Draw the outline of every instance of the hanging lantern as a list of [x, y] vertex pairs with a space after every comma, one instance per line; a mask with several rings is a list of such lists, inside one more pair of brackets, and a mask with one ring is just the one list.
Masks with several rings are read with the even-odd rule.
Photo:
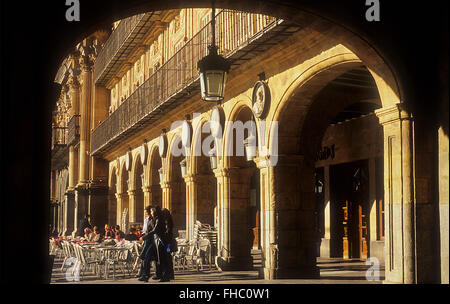
[[200, 79], [201, 95], [202, 99], [206, 101], [217, 102], [221, 101], [224, 97], [226, 78], [231, 65], [229, 61], [222, 56], [218, 54], [218, 49], [215, 43], [215, 10], [214, 1], [212, 1], [212, 19], [211, 23], [212, 29], [212, 45], [208, 46], [208, 55], [199, 60], [197, 66], [200, 73]]
[[210, 161], [211, 167], [212, 170], [217, 169], [217, 158], [215, 149], [211, 149], [209, 152]]
[[245, 139], [243, 143], [245, 148], [247, 161], [251, 161], [257, 156], [257, 152], [256, 137], [253, 135], [251, 135]]
[[158, 169], [158, 170], [160, 182], [163, 182], [164, 178], [163, 168], [162, 168]]
[[141, 178], [141, 185], [144, 186], [145, 186], [145, 177], [143, 172], [140, 176]]
[[181, 171], [181, 175], [182, 177], [186, 175], [186, 159], [183, 159], [180, 163]]

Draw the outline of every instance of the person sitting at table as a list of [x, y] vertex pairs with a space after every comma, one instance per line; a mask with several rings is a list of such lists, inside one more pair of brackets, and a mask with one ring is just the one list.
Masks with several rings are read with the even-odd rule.
[[85, 229], [86, 228], [92, 229], [92, 227], [89, 220], [90, 218], [89, 214], [86, 213], [84, 217], [85, 218], [80, 219], [78, 227], [78, 230], [76, 235], [82, 237]]
[[84, 235], [83, 237], [85, 241], [90, 241], [88, 242], [92, 241], [95, 235], [94, 234], [91, 230], [91, 229], [86, 227], [84, 230]]
[[94, 226], [93, 230], [93, 236], [94, 234], [92, 241], [97, 242], [101, 242], [102, 236], [98, 227], [96, 226]]
[[142, 227], [138, 227], [136, 230], [136, 234], [138, 238], [139, 239], [142, 235], [142, 231], [143, 231]]
[[136, 234], [136, 228], [132, 227], [131, 229], [130, 227], [130, 233], [124, 236], [125, 240], [131, 241], [135, 241], [139, 240], [139, 238]]
[[115, 238], [118, 242], [119, 241], [124, 238], [124, 231], [123, 233], [120, 229], [120, 226], [119, 225], [115, 225]]
[[113, 237], [114, 235], [112, 231], [110, 226], [107, 224], [105, 224], [105, 230], [104, 239], [114, 238]]

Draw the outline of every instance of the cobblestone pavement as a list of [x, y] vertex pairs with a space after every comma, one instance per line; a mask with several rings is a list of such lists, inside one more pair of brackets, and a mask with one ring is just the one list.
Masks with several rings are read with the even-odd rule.
[[57, 256], [54, 262], [51, 284], [275, 284], [375, 284], [381, 284], [384, 279], [384, 268], [381, 264], [379, 275], [379, 280], [372, 281], [366, 280], [366, 275], [370, 266], [364, 262], [357, 260], [327, 259], [317, 258], [317, 264], [320, 270], [320, 278], [316, 279], [282, 279], [274, 281], [266, 280], [258, 278], [258, 271], [227, 271], [219, 272], [217, 269], [211, 270], [206, 269], [202, 271], [176, 271], [174, 280], [162, 283], [151, 279], [147, 282], [138, 281], [136, 276], [123, 275], [121, 271], [117, 271], [115, 278], [101, 279], [96, 276], [93, 272], [88, 270], [84, 273], [79, 281], [68, 281], [67, 267], [60, 271], [63, 259]]

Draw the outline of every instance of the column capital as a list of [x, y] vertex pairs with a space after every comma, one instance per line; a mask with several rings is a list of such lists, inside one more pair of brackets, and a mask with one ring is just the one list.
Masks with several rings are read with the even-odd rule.
[[78, 78], [74, 73], [70, 73], [70, 74], [67, 81], [67, 85], [68, 85], [70, 90], [74, 90], [79, 89], [80, 85]]
[[375, 113], [378, 118], [381, 125], [385, 125], [403, 120], [411, 120], [413, 119], [412, 115], [406, 108], [404, 103], [398, 103], [393, 106], [379, 109], [374, 111], [376, 112]]
[[115, 193], [115, 197], [118, 199], [122, 199], [128, 194], [126, 193]]
[[199, 181], [198, 180], [199, 175], [197, 174], [186, 174], [183, 178], [186, 184], [190, 183], [194, 183]]
[[169, 182], [165, 181], [160, 183], [161, 189], [171, 189], [173, 184], [173, 182]]
[[151, 186], [142, 186], [141, 188], [144, 193], [151, 193]]
[[81, 68], [83, 72], [90, 72], [92, 69], [93, 65], [93, 61], [91, 58], [91, 56], [81, 56], [79, 60], [79, 63]]

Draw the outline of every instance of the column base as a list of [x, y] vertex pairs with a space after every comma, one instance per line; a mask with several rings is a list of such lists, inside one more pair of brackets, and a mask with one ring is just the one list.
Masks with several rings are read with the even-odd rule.
[[330, 243], [330, 239], [322, 238], [321, 240], [319, 254], [320, 257], [329, 258], [331, 258], [331, 252]]
[[219, 269], [223, 271], [238, 271], [253, 270], [253, 261], [251, 256], [245, 257], [228, 257], [226, 258], [218, 256], [217, 258], [216, 256], [216, 264]]
[[320, 270], [316, 265], [312, 265], [314, 266], [295, 268], [264, 268], [264, 279], [268, 280], [287, 279], [318, 279], [320, 276]]

